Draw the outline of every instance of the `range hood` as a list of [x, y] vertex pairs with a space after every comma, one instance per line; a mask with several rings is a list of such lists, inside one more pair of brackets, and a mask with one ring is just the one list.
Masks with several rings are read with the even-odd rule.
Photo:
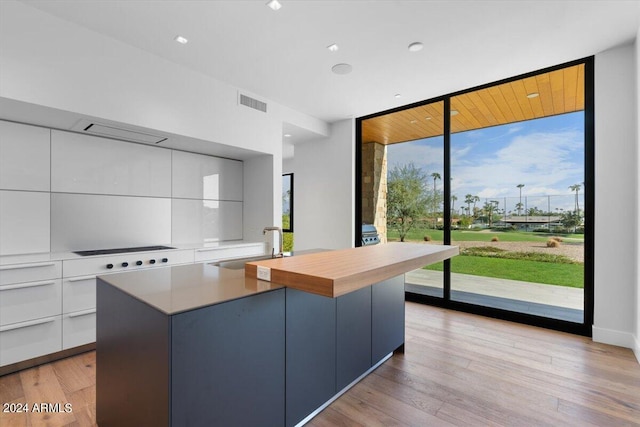
[[131, 130], [118, 125], [100, 123], [96, 121], [81, 119], [72, 129], [74, 131], [91, 135], [110, 138], [132, 142], [151, 144], [157, 144], [168, 139], [167, 137], [147, 132], [148, 131]]

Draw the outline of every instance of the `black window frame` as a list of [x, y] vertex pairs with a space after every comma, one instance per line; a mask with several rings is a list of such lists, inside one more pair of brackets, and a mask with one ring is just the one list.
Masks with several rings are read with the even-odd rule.
[[[595, 141], [594, 56], [576, 60], [441, 96], [357, 118], [355, 124], [356, 145], [355, 162], [355, 246], [361, 246], [362, 190], [362, 146], [362, 121], [440, 101], [445, 102], [445, 111], [450, 110], [450, 102], [453, 97], [475, 91], [573, 66], [584, 64], [585, 68], [584, 80], [585, 90], [584, 129], [585, 155], [584, 159], [585, 177], [584, 185], [585, 203], [584, 285], [584, 308], [583, 323], [579, 323], [472, 304], [451, 300], [451, 272], [449, 259], [444, 261], [444, 294], [442, 298], [405, 292], [405, 300], [506, 320], [591, 337], [594, 314], [594, 240], [595, 186]], [[450, 136], [450, 114], [444, 114], [444, 174], [443, 178], [444, 188], [444, 244], [451, 244], [450, 211], [450, 190], [449, 179], [451, 175]]]
[[290, 176], [290, 185], [289, 208], [289, 227], [285, 229], [283, 224], [283, 232], [289, 232], [294, 233], [294, 173], [286, 173], [282, 175], [283, 180], [286, 176]]

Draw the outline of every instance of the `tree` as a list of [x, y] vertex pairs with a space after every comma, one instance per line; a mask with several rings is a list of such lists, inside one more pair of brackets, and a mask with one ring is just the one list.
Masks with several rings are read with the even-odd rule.
[[434, 197], [437, 193], [436, 184], [436, 180], [441, 179], [441, 175], [436, 172], [434, 172], [430, 175], [433, 179], [433, 195], [434, 193], [433, 204], [433, 212], [434, 222], [433, 226], [434, 230], [436, 228], [437, 218], [437, 197]]
[[474, 203], [474, 196], [471, 194], [467, 194], [466, 193], [464, 202], [467, 204], [467, 215], [470, 216], [471, 214], [471, 203]]
[[476, 203], [480, 201], [480, 197], [476, 196], [473, 196], [473, 207], [474, 217], [476, 214]]
[[428, 176], [419, 168], [412, 163], [394, 167], [389, 174], [387, 185], [387, 212], [389, 225], [397, 230], [399, 234], [401, 242], [404, 242], [405, 236], [419, 218], [425, 216], [427, 211], [427, 207], [430, 200], [430, 196], [427, 184]]
[[577, 226], [580, 225], [581, 221], [580, 216], [575, 212], [566, 212], [562, 214], [561, 218], [561, 222], [565, 228], [569, 229], [573, 228], [574, 233], [575, 231]]
[[579, 192], [581, 188], [581, 184], [574, 184], [576, 185], [571, 185], [569, 188], [570, 190], [575, 192], [575, 211], [578, 217], [580, 216], [579, 201]]
[[522, 188], [526, 185], [522, 184], [519, 184], [515, 187], [519, 188], [519, 192], [520, 194], [519, 198], [519, 202], [516, 206], [518, 210], [518, 216], [520, 216], [521, 208], [523, 207], [522, 202]]
[[455, 201], [458, 200], [457, 196], [453, 195], [451, 197], [451, 213], [452, 211], [451, 218], [451, 224], [453, 224], [453, 214], [455, 211]]
[[493, 223], [493, 217], [494, 211], [496, 211], [498, 207], [498, 201], [494, 200], [490, 201], [486, 201], [484, 205], [484, 209], [487, 214], [488, 220], [488, 224], [489, 228], [491, 228]]
[[521, 215], [521, 211], [524, 206], [522, 203], [518, 203], [515, 205], [517, 209], [518, 215], [519, 216]]

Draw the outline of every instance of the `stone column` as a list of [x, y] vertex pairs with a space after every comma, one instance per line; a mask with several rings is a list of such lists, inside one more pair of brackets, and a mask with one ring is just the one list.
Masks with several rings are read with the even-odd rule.
[[377, 229], [380, 236], [381, 243], [387, 242], [387, 218], [386, 214], [387, 208], [386, 198], [387, 192], [387, 151], [385, 145], [375, 142], [362, 143], [362, 222], [369, 224], [373, 224]]

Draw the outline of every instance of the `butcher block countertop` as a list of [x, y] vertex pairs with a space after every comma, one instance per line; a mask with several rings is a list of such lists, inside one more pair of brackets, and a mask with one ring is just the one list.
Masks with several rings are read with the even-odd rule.
[[353, 248], [249, 262], [245, 263], [245, 276], [256, 279], [258, 266], [270, 268], [271, 282], [304, 291], [330, 297], [337, 297], [422, 267], [445, 260], [459, 254], [458, 246], [394, 242], [390, 243]]

